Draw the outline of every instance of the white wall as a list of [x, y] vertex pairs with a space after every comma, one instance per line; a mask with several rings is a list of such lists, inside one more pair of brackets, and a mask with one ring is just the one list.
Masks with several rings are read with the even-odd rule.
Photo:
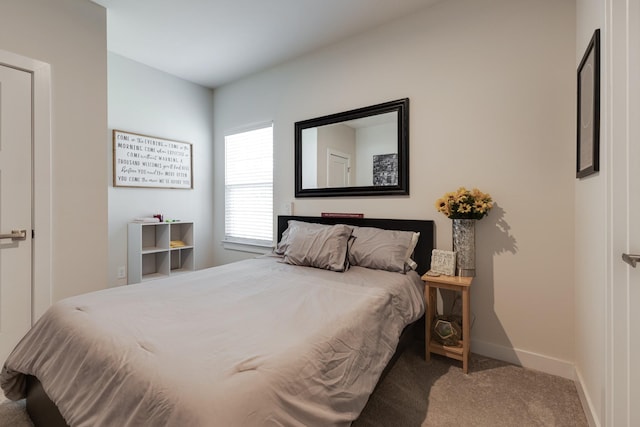
[[126, 284], [126, 279], [117, 279], [117, 268], [127, 264], [127, 223], [138, 217], [162, 213], [166, 219], [194, 220], [195, 267], [199, 269], [213, 266], [213, 180], [212, 119], [213, 114], [211, 90], [180, 79], [110, 52], [108, 56], [109, 106], [109, 132], [114, 129], [192, 143], [193, 165], [193, 189], [161, 189], [113, 187], [112, 152], [111, 133], [104, 141], [110, 147], [108, 196], [109, 200], [109, 260], [108, 277], [110, 286]]
[[601, 28], [601, 111], [600, 172], [583, 179], [575, 181], [575, 203], [574, 210], [575, 232], [575, 253], [574, 257], [575, 279], [575, 364], [579, 390], [586, 403], [588, 415], [594, 425], [604, 425], [605, 415], [605, 351], [607, 344], [605, 337], [606, 312], [605, 305], [606, 298], [607, 220], [608, 197], [606, 181], [609, 149], [608, 128], [607, 80], [608, 66], [606, 59], [608, 35], [605, 31], [605, 0], [578, 0], [576, 4], [576, 41], [575, 68], [577, 68], [595, 29]]
[[[573, 376], [574, 344], [574, 247], [575, 103], [575, 2], [571, 0], [447, 0], [411, 16], [320, 51], [214, 90], [215, 218], [223, 218], [223, 135], [226, 130], [261, 121], [274, 120], [274, 205], [276, 214], [283, 214], [285, 202], [294, 201], [294, 122], [401, 98], [410, 97], [410, 197], [323, 198], [295, 200], [294, 214], [316, 215], [323, 211], [362, 212], [368, 217], [386, 217], [435, 219], [438, 248], [451, 249], [451, 221], [435, 211], [434, 200], [460, 186], [477, 187], [492, 194], [498, 206], [477, 225], [477, 274], [472, 293], [474, 351], [514, 361], [566, 376]], [[252, 256], [215, 247], [215, 262], [220, 264]], [[213, 232], [216, 243], [223, 238], [223, 221], [217, 221]]]
[[85, 0], [4, 0], [0, 6], [0, 49], [51, 64], [52, 158], [52, 301], [69, 296], [104, 288], [107, 284], [106, 272], [107, 260], [107, 150], [105, 146], [107, 116], [106, 11], [100, 6]]

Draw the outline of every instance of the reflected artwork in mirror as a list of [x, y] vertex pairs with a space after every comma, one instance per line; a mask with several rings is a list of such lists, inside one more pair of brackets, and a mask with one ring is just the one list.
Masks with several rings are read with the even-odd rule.
[[295, 197], [402, 195], [409, 195], [408, 153], [409, 149], [409, 98], [398, 100], [303, 121], [295, 122]]

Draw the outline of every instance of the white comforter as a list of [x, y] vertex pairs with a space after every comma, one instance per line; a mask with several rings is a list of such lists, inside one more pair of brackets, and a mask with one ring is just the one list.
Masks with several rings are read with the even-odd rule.
[[395, 349], [402, 329], [423, 314], [422, 283], [415, 272], [405, 275], [352, 267], [346, 274], [287, 265], [270, 256], [244, 261], [166, 279], [91, 293], [63, 300], [50, 308], [13, 351], [0, 374], [0, 384], [10, 399], [24, 398], [24, 374], [36, 375], [70, 426], [316, 426], [347, 425], [358, 416]]

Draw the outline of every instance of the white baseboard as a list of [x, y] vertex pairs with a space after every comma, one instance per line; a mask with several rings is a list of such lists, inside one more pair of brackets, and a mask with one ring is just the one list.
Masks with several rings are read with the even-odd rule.
[[585, 391], [584, 383], [580, 373], [576, 368], [575, 373], [575, 382], [578, 394], [583, 407], [584, 412], [590, 427], [600, 427], [601, 425], [595, 413], [591, 400], [588, 395]]
[[515, 364], [524, 367], [540, 371], [572, 380], [575, 380], [575, 369], [573, 364], [569, 362], [551, 357], [527, 351], [514, 349], [512, 348], [476, 340], [472, 340], [471, 344], [472, 352], [477, 354]]

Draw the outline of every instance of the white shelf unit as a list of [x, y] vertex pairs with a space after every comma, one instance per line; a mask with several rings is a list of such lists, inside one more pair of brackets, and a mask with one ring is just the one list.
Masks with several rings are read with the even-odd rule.
[[[194, 270], [194, 222], [181, 221], [168, 223], [128, 223], [128, 284], [138, 283]], [[185, 246], [174, 248], [170, 247], [170, 242], [177, 240], [184, 242]]]

